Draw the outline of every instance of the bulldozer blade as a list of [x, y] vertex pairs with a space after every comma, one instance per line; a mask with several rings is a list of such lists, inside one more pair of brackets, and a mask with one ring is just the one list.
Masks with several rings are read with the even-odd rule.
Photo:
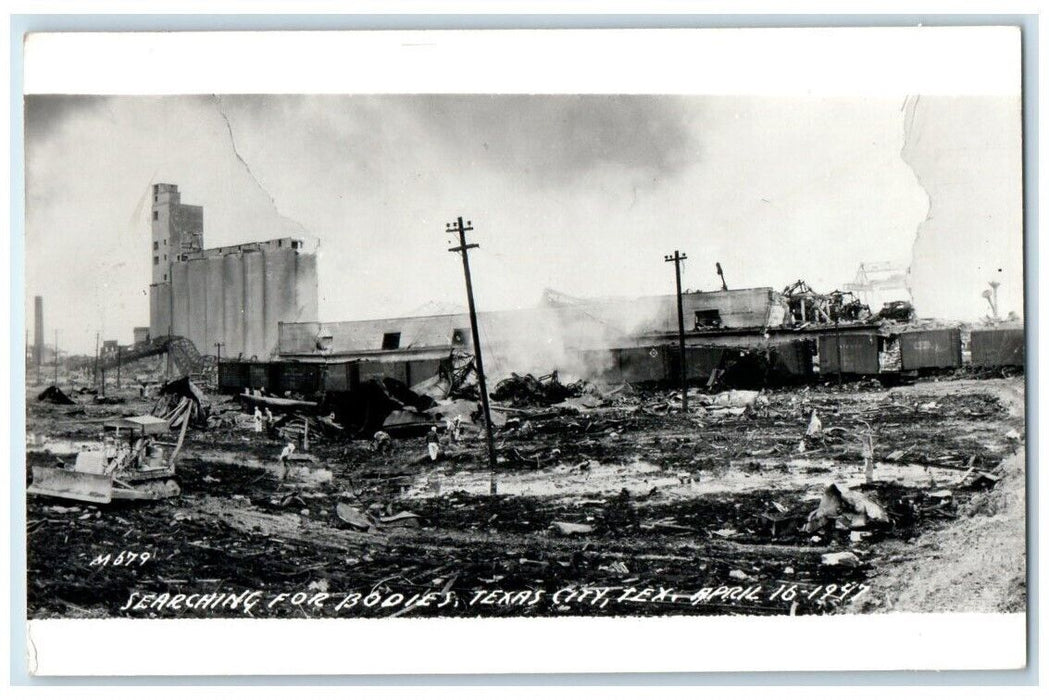
[[113, 485], [111, 476], [81, 472], [55, 467], [47, 467], [35, 466], [32, 471], [33, 479], [26, 493], [103, 504], [111, 503], [113, 496]]

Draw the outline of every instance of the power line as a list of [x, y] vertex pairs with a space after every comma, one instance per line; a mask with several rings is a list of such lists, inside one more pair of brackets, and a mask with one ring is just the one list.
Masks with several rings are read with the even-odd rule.
[[688, 410], [687, 370], [686, 368], [683, 309], [681, 279], [681, 264], [688, 256], [676, 250], [673, 255], [664, 256], [664, 262], [673, 262], [675, 266], [676, 292], [678, 323], [679, 349], [680, 380], [682, 397], [682, 413], [687, 414]]
[[449, 252], [457, 252], [461, 254], [463, 264], [472, 337], [474, 348], [475, 367], [478, 375], [478, 383], [485, 423], [486, 440], [490, 473], [490, 494], [495, 495], [497, 490], [495, 473], [496, 465], [496, 455], [488, 395], [486, 384], [476, 311], [474, 300], [468, 253], [470, 249], [479, 248], [478, 244], [467, 244], [465, 233], [474, 230], [470, 221], [463, 222], [462, 217], [458, 217], [455, 223], [446, 224], [446, 233], [457, 233], [459, 238], [459, 246], [449, 248]]

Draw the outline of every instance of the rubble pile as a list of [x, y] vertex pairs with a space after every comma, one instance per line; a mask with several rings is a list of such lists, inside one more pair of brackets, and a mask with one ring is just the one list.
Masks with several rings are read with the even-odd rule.
[[207, 429], [210, 406], [204, 393], [186, 376], [161, 386], [159, 396], [151, 411], [152, 415], [167, 419], [173, 422], [188, 413], [191, 427], [202, 429]]
[[[553, 591], [566, 586], [665, 587], [688, 592], [723, 585], [805, 588], [862, 584], [873, 572], [879, 546], [908, 542], [940, 523], [966, 517], [974, 500], [999, 488], [1002, 462], [1023, 442], [1023, 424], [1009, 414], [994, 392], [1009, 379], [955, 386], [935, 381], [894, 389], [854, 384], [770, 390], [692, 391], [686, 415], [678, 392], [561, 383], [557, 376], [512, 375], [492, 392], [497, 468], [489, 469], [477, 399], [439, 390], [431, 393], [390, 380], [372, 380], [357, 397], [205, 397], [190, 383], [162, 394], [155, 416], [200, 406], [209, 430], [188, 433], [178, 477], [182, 495], [160, 503], [70, 504], [31, 496], [28, 505], [30, 615], [118, 616], [132, 589], [185, 594], [202, 590], [260, 589], [402, 594], [442, 591], [467, 599], [480, 590]], [[687, 599], [646, 606], [615, 602], [601, 608], [565, 608], [548, 597], [526, 608], [362, 609], [361, 616], [506, 615], [824, 614], [841, 609], [843, 600], [821, 594], [794, 599], [720, 600], [693, 606]], [[78, 441], [96, 429], [38, 401], [29, 405], [30, 467], [70, 458]], [[101, 544], [156, 554], [147, 565], [133, 568], [93, 568], [86, 553]], [[132, 396], [126, 408], [82, 405], [90, 416], [149, 405]], [[299, 615], [278, 606], [259, 615]]]
[[498, 383], [491, 393], [492, 399], [514, 407], [531, 407], [548, 406], [562, 402], [570, 398], [579, 397], [586, 391], [588, 383], [582, 380], [566, 385], [559, 381], [558, 373], [555, 371], [550, 374], [537, 378], [530, 374], [520, 375], [515, 373]]
[[57, 405], [74, 405], [77, 403], [57, 386], [51, 385], [39, 394], [37, 398], [38, 401]]

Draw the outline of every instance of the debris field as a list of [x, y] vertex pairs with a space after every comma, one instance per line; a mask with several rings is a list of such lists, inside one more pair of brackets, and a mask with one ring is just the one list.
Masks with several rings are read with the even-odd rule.
[[[984, 380], [948, 379], [887, 388], [874, 381], [690, 395], [690, 414], [680, 414], [680, 394], [631, 387], [549, 386], [525, 377], [495, 390], [497, 467], [490, 471], [478, 419], [470, 415], [429, 415], [437, 431], [405, 430], [353, 438], [329, 420], [286, 414], [268, 430], [257, 433], [251, 407], [233, 397], [210, 396], [210, 418], [188, 431], [177, 474], [181, 495], [163, 500], [93, 504], [30, 495], [27, 501], [29, 617], [304, 617], [796, 614], [843, 612], [879, 574], [879, 547], [898, 547], [965, 517], [971, 500], [1000, 487], [1002, 462], [1022, 446], [1024, 420], [1000, 401], [1002, 392], [1023, 387], [1023, 377]], [[129, 391], [122, 402], [97, 402], [64, 395], [27, 399], [27, 485], [32, 467], [69, 463], [106, 418], [148, 413], [154, 402]], [[346, 605], [257, 605], [249, 609], [128, 606], [135, 595], [237, 594], [257, 590], [266, 595], [321, 592]], [[308, 432], [308, 461], [281, 461], [282, 448]]]

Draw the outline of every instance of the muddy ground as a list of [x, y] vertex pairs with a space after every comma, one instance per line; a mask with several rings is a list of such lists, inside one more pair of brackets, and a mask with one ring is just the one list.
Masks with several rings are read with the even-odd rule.
[[[963, 524], [988, 517], [1000, 550], [1019, 547], [991, 577], [1010, 590], [1003, 609], [1023, 608], [1023, 472], [1022, 377], [1006, 379], [929, 381], [888, 389], [872, 382], [771, 391], [768, 404], [739, 415], [695, 410], [689, 417], [666, 411], [666, 395], [634, 395], [598, 408], [562, 407], [521, 414], [498, 434], [497, 496], [492, 496], [483, 440], [472, 430], [431, 463], [423, 437], [394, 438], [388, 452], [376, 453], [368, 441], [314, 437], [310, 449], [331, 482], [280, 480], [275, 462], [284, 442], [241, 425], [190, 432], [178, 473], [183, 495], [166, 501], [97, 505], [27, 497], [29, 617], [298, 617], [807, 614], [890, 609], [918, 579], [956, 565], [958, 550], [923, 556]], [[104, 417], [147, 412], [152, 404], [129, 396], [126, 404], [59, 406], [41, 403], [29, 392], [27, 469], [72, 458], [79, 442], [93, 439]], [[884, 508], [891, 522], [852, 526], [808, 522], [829, 484], [863, 494]], [[339, 503], [382, 518], [405, 512], [418, 516], [359, 531], [337, 517]], [[874, 434], [875, 482], [865, 484], [861, 435]], [[822, 422], [824, 438], [799, 449], [814, 410]], [[953, 580], [944, 573], [941, 597], [916, 609], [949, 609]], [[236, 404], [213, 396], [215, 413], [235, 419]], [[1019, 488], [1021, 515], [1000, 495]]]

